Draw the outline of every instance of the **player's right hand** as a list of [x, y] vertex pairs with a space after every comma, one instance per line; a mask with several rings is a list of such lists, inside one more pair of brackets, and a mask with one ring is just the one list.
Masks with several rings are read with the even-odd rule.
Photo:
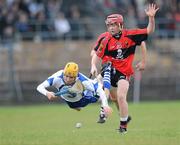
[[46, 95], [49, 100], [54, 100], [58, 97], [56, 96], [55, 96], [54, 92], [47, 92]]
[[138, 62], [135, 67], [137, 69], [135, 70], [141, 71], [145, 70], [145, 66], [146, 67], [144, 62], [140, 61], [142, 62]]

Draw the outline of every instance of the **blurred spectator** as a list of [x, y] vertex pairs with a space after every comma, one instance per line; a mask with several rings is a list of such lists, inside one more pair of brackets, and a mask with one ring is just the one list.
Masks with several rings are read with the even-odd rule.
[[18, 21], [16, 23], [16, 31], [20, 33], [23, 40], [29, 40], [27, 39], [32, 40], [32, 36], [27, 36], [27, 32], [31, 32], [31, 29], [29, 24], [28, 23], [28, 17], [25, 13], [21, 12], [19, 12], [18, 19]]
[[103, 10], [103, 6], [101, 2], [102, 1], [96, 0], [89, 0], [89, 4], [88, 2], [90, 8], [89, 9], [91, 10], [93, 18], [94, 17], [101, 17], [105, 15]]
[[15, 29], [14, 25], [15, 27], [15, 22], [16, 18], [14, 14], [10, 12], [5, 12], [5, 14], [3, 18], [2, 17], [2, 22], [3, 28], [2, 26], [3, 29], [2, 34], [2, 38], [5, 39], [9, 39], [14, 36]]
[[68, 20], [67, 20], [62, 12], [59, 12], [56, 17], [54, 21], [54, 25], [55, 31], [56, 32], [58, 37], [60, 36], [61, 37], [66, 37], [66, 35], [70, 32], [71, 28]]
[[5, 18], [7, 11], [6, 9], [2, 7], [1, 2], [0, 3], [0, 36], [2, 39], [3, 32], [5, 25]]
[[83, 26], [81, 22], [81, 15], [79, 9], [77, 5], [74, 5], [70, 7], [70, 18], [71, 32], [70, 31], [72, 38], [73, 39], [77, 39], [81, 38], [78, 36], [82, 36], [85, 31]]
[[120, 0], [115, 0], [116, 4], [116, 11], [124, 16], [127, 14], [128, 8], [127, 10], [129, 3], [129, 1], [127, 0], [128, 1]]
[[175, 2], [175, 7], [173, 12], [173, 16], [176, 23], [176, 26], [175, 26], [178, 31], [180, 31], [180, 0], [174, 0]]
[[30, 12], [30, 16], [33, 20], [39, 12], [44, 10], [44, 6], [43, 3], [39, 2], [41, 1], [34, 0], [30, 0], [28, 3], [28, 9]]
[[113, 9], [115, 9], [116, 5], [115, 6], [115, 1], [113, 0], [106, 0], [102, 1], [103, 3], [102, 4], [103, 10], [106, 16], [107, 15], [109, 14], [112, 13]]
[[4, 41], [9, 40], [7, 41], [12, 40], [14, 39], [14, 28], [10, 25], [8, 26], [6, 26], [3, 32], [3, 40], [6, 40]]
[[47, 21], [46, 16], [44, 12], [45, 11], [41, 11], [37, 13], [36, 18], [36, 24], [34, 28], [34, 30], [37, 34], [38, 35], [40, 36], [42, 40], [44, 40], [51, 39], [52, 35], [51, 37], [50, 32], [52, 32], [54, 30], [53, 25], [54, 24], [50, 21]]
[[26, 0], [15, 0], [15, 2], [17, 2], [19, 6], [19, 10], [24, 12], [29, 15], [30, 13], [28, 6], [28, 2], [27, 4]]
[[60, 5], [61, 7], [62, 0], [48, 0], [45, 6], [45, 8], [46, 14], [49, 19], [54, 19], [59, 12], [60, 10]]
[[134, 10], [132, 6], [133, 5], [129, 5], [129, 6], [126, 17], [124, 22], [125, 24], [123, 25], [127, 27], [125, 28], [131, 29], [132, 28], [136, 28], [137, 26], [137, 21], [136, 16], [134, 12]]
[[22, 12], [20, 12], [19, 15], [18, 20], [16, 24], [16, 30], [19, 32], [23, 32], [21, 33], [26, 32], [30, 31], [30, 29], [28, 23], [28, 18], [26, 14]]

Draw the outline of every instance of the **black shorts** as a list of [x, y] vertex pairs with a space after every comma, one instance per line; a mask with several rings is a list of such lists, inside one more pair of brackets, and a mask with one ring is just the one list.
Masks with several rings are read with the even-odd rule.
[[[111, 86], [116, 87], [117, 87], [117, 84], [119, 80], [123, 79], [127, 80], [128, 77], [114, 68], [111, 68]], [[101, 73], [102, 77], [104, 77], [104, 71]]]

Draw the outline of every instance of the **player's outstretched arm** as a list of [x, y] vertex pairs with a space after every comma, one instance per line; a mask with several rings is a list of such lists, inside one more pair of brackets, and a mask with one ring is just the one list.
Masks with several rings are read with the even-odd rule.
[[144, 70], [146, 66], [146, 62], [147, 52], [146, 43], [143, 41], [141, 44], [140, 49], [141, 47], [141, 58], [142, 56], [140, 63], [139, 61], [136, 65], [136, 69], [140, 71]]
[[155, 18], [156, 12], [160, 9], [154, 4], [149, 4], [148, 8], [146, 9], [145, 10], [146, 15], [149, 17], [149, 22], [147, 28], [147, 33], [149, 34], [153, 32], [154, 32], [155, 28]]
[[37, 91], [46, 96], [48, 96], [46, 97], [50, 100], [53, 100], [57, 98], [54, 94], [54, 92], [51, 92], [46, 89], [48, 86], [49, 88], [49, 83], [46, 81], [44, 81], [44, 82], [39, 85], [38, 84]]

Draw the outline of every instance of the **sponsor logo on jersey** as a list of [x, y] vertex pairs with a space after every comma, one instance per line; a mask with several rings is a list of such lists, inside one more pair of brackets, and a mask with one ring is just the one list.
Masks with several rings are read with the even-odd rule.
[[100, 44], [98, 51], [101, 52], [103, 48], [103, 44]]
[[117, 54], [116, 58], [119, 59], [123, 59], [122, 50], [123, 49], [119, 49], [117, 50]]

